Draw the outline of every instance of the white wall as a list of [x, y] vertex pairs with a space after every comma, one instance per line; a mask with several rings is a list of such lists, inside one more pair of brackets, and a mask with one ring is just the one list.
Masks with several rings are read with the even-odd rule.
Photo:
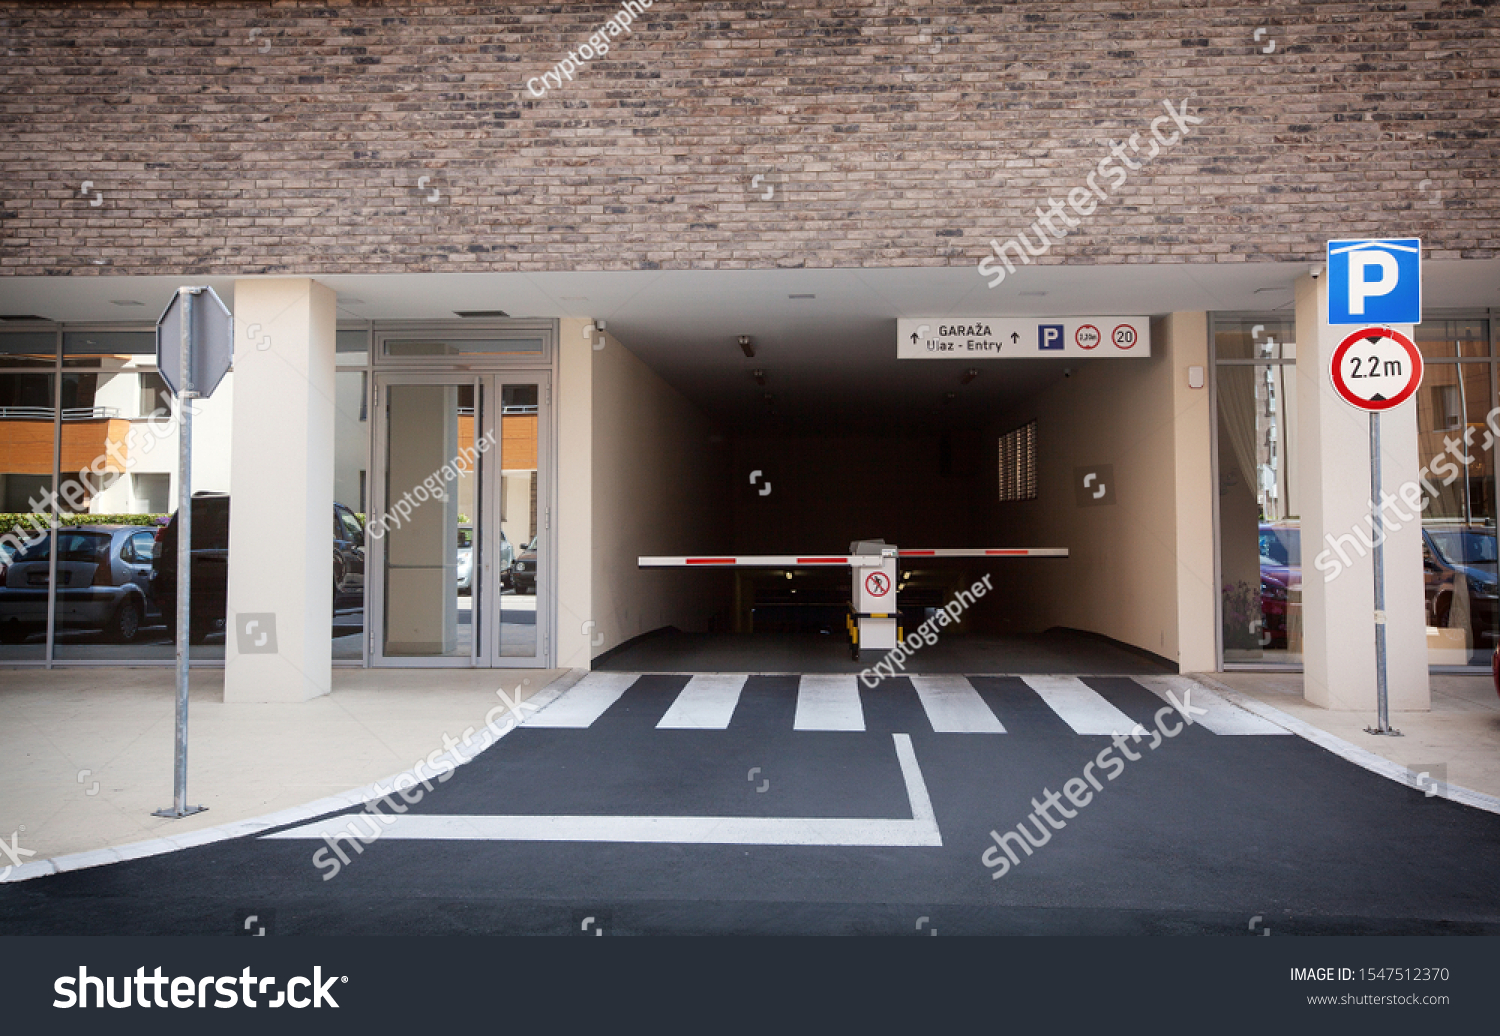
[[[1187, 367], [1206, 365], [1206, 315], [1177, 314], [1153, 323], [1150, 359], [1099, 359], [1088, 364], [996, 422], [989, 437], [988, 465], [995, 470], [997, 436], [1034, 418], [1038, 420], [1039, 497], [1032, 502], [988, 503], [989, 527], [985, 540], [1006, 546], [1067, 547], [1071, 556], [1063, 561], [1016, 560], [997, 567], [996, 581], [1007, 591], [994, 602], [1012, 628], [1038, 631], [1057, 626], [1093, 631], [1177, 661], [1184, 672], [1214, 667], [1212, 513], [1207, 390], [1187, 387]], [[1112, 464], [1116, 505], [1084, 507], [1077, 503], [1074, 484], [1077, 467]]]
[[727, 478], [728, 446], [707, 417], [614, 338], [606, 335], [604, 349], [594, 350], [565, 326], [563, 338], [589, 350], [592, 367], [592, 511], [593, 521], [591, 654], [595, 656], [637, 635], [671, 624], [685, 630], [703, 631], [714, 608], [723, 609], [728, 598], [723, 574], [680, 570], [640, 570], [635, 559], [641, 555], [676, 555], [723, 549], [728, 545]]

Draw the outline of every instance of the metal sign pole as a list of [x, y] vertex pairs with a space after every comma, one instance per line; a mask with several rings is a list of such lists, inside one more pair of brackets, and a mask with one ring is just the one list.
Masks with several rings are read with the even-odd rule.
[[179, 497], [177, 531], [176, 702], [174, 784], [174, 805], [172, 809], [158, 811], [153, 815], [178, 818], [202, 811], [204, 807], [187, 805], [187, 756], [190, 656], [190, 614], [192, 526], [191, 503], [191, 402], [196, 394], [191, 389], [191, 373], [193, 310], [193, 289], [183, 288], [178, 290], [181, 300], [181, 340], [178, 375]]
[[1377, 727], [1367, 729], [1372, 733], [1395, 735], [1400, 733], [1391, 728], [1389, 721], [1384, 567], [1383, 562], [1383, 516], [1381, 508], [1382, 490], [1380, 412], [1372, 410], [1369, 415], [1371, 477], [1374, 604], [1377, 692]]

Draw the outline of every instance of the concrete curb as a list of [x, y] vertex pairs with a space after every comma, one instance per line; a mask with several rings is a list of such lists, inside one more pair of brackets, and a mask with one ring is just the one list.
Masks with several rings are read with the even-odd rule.
[[[431, 780], [431, 773], [425, 777], [409, 769], [384, 779], [346, 792], [262, 816], [197, 830], [176, 836], [164, 837], [108, 848], [81, 852], [30, 862], [11, 868], [0, 884], [8, 884], [46, 876], [153, 856], [261, 833], [363, 805], [389, 794], [395, 780], [405, 774], [420, 780]], [[523, 707], [534, 707], [533, 716], [543, 710], [586, 675], [586, 670], [572, 669], [545, 686], [523, 703]], [[516, 727], [526, 723], [530, 716], [522, 713], [515, 724], [502, 727], [498, 735], [485, 730], [483, 742], [471, 756], [454, 749], [436, 757], [456, 767], [467, 764]]]
[[[1378, 775], [1412, 789], [1411, 770], [1366, 749], [1362, 748], [1221, 683], [1204, 674], [1183, 674], [1234, 705], [1274, 723], [1338, 756]], [[1444, 782], [1433, 782], [1439, 797], [1492, 813], [1500, 814], [1500, 798]]]

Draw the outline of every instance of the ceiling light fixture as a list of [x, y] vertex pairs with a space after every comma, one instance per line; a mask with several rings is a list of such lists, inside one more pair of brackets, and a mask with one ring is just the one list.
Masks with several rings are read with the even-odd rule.
[[964, 372], [961, 378], [961, 385], [968, 385], [980, 376], [980, 371], [976, 368], [970, 368]]
[[741, 335], [738, 339], [738, 343], [744, 354], [748, 358], [753, 358], [755, 354], [755, 350], [749, 335]]
[[461, 318], [507, 318], [511, 315], [506, 312], [499, 310], [490, 310], [486, 311], [455, 311], [455, 314]]
[[756, 369], [751, 373], [758, 386], [766, 386], [766, 379], [765, 372], [760, 369]]

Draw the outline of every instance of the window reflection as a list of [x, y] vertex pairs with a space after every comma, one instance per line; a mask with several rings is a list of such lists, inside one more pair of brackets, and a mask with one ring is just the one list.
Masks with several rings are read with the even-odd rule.
[[[1302, 651], [1302, 587], [1300, 522], [1297, 495], [1297, 460], [1294, 449], [1297, 427], [1296, 366], [1291, 362], [1220, 365], [1217, 370], [1220, 549], [1223, 655], [1225, 662], [1300, 663]], [[1291, 321], [1263, 318], [1217, 322], [1214, 339], [1220, 358], [1294, 359]]]

